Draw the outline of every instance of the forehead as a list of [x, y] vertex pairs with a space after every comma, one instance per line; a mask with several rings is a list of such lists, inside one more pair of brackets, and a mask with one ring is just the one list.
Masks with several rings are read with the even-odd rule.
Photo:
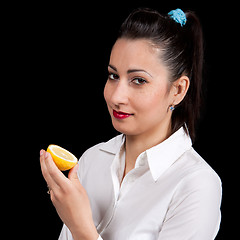
[[111, 54], [111, 58], [115, 58], [113, 59], [116, 60], [122, 57], [137, 61], [137, 60], [142, 61], [147, 61], [146, 58], [153, 60], [155, 57], [157, 61], [157, 49], [154, 49], [148, 41], [143, 39], [134, 40], [122, 38], [117, 40], [113, 47]]
[[135, 68], [135, 67], [144, 69], [157, 74], [161, 71], [166, 70], [161, 62], [160, 55], [160, 49], [155, 47], [148, 41], [144, 39], [131, 40], [131, 39], [120, 38], [116, 42], [113, 47], [110, 58], [110, 64], [111, 64], [117, 67], [117, 69], [124, 69]]

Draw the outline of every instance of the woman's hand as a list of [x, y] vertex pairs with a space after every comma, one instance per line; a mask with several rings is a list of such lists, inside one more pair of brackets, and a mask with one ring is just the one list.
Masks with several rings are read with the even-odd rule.
[[49, 153], [41, 149], [40, 154], [40, 160], [41, 168], [44, 179], [45, 179], [50, 190], [50, 196], [58, 214], [62, 220], [70, 230], [75, 240], [97, 240], [98, 234], [93, 222], [91, 209], [88, 197], [86, 192], [79, 180], [77, 174], [78, 164], [72, 169], [69, 172], [68, 178], [58, 169]]

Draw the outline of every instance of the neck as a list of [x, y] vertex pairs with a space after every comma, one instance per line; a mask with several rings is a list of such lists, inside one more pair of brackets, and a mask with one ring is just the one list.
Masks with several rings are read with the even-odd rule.
[[125, 145], [126, 153], [126, 157], [125, 174], [134, 168], [137, 157], [143, 152], [152, 147], [157, 145], [162, 142], [170, 136], [171, 132], [171, 125], [169, 125], [169, 126], [163, 129], [153, 129], [153, 130], [146, 133], [141, 134], [137, 135], [126, 135], [126, 141]]

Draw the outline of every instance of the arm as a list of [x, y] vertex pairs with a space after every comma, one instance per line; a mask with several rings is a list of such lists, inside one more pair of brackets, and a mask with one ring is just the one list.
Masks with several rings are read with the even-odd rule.
[[159, 234], [159, 240], [214, 240], [219, 228], [221, 215], [220, 211], [221, 197], [221, 183], [217, 175], [211, 171], [207, 170], [202, 170], [197, 173], [194, 173], [180, 182], [171, 202], [168, 212], [167, 212], [163, 226]]
[[40, 155], [40, 161], [42, 173], [50, 189], [50, 196], [53, 203], [59, 216], [69, 229], [74, 239], [91, 240], [97, 240], [99, 236], [93, 222], [91, 209], [87, 194], [85, 190], [82, 186], [79, 180], [77, 175], [77, 171], [78, 165], [71, 169], [67, 179], [64, 175], [57, 167], [54, 163], [52, 159], [51, 155], [43, 150], [41, 150]]

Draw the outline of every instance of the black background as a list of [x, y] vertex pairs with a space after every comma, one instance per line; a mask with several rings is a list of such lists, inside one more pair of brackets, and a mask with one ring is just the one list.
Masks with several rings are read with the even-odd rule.
[[[107, 77], [107, 68], [110, 51], [115, 40], [120, 24], [135, 7], [148, 7], [157, 9], [162, 13], [166, 13], [173, 9], [180, 8], [184, 10], [190, 9], [196, 12], [202, 22], [205, 40], [205, 60], [204, 75], [207, 82], [204, 88], [206, 99], [206, 107], [197, 132], [197, 139], [193, 146], [207, 162], [212, 166], [222, 179], [223, 187], [222, 216], [221, 229], [216, 239], [231, 239], [230, 235], [234, 233], [235, 210], [235, 197], [232, 191], [236, 183], [234, 171], [237, 167], [236, 149], [233, 144], [238, 126], [233, 121], [238, 104], [234, 97], [233, 91], [238, 88], [237, 75], [234, 71], [234, 63], [237, 59], [237, 49], [234, 42], [238, 36], [234, 11], [237, 7], [228, 2], [223, 4], [214, 5], [210, 2], [187, 3], [181, 2], [170, 4], [160, 1], [142, 1], [134, 2], [110, 1], [96, 4], [91, 2], [75, 5], [56, 2], [55, 4], [43, 3], [13, 4], [6, 7], [4, 22], [4, 33], [5, 46], [4, 65], [6, 84], [2, 89], [2, 93], [8, 93], [4, 100], [9, 104], [3, 104], [2, 113], [5, 121], [1, 128], [8, 133], [4, 138], [6, 145], [11, 148], [6, 150], [8, 162], [13, 162], [12, 167], [7, 168], [4, 180], [7, 184], [8, 194], [4, 194], [7, 201], [14, 201], [9, 208], [10, 219], [7, 225], [15, 233], [25, 238], [52, 239], [57, 239], [63, 225], [50, 201], [45, 182], [41, 174], [39, 160], [39, 151], [46, 148], [51, 143], [57, 144], [69, 150], [79, 158], [86, 149], [102, 141], [106, 141], [118, 133], [112, 127], [103, 96], [103, 90]], [[15, 182], [9, 183], [9, 179]]]

